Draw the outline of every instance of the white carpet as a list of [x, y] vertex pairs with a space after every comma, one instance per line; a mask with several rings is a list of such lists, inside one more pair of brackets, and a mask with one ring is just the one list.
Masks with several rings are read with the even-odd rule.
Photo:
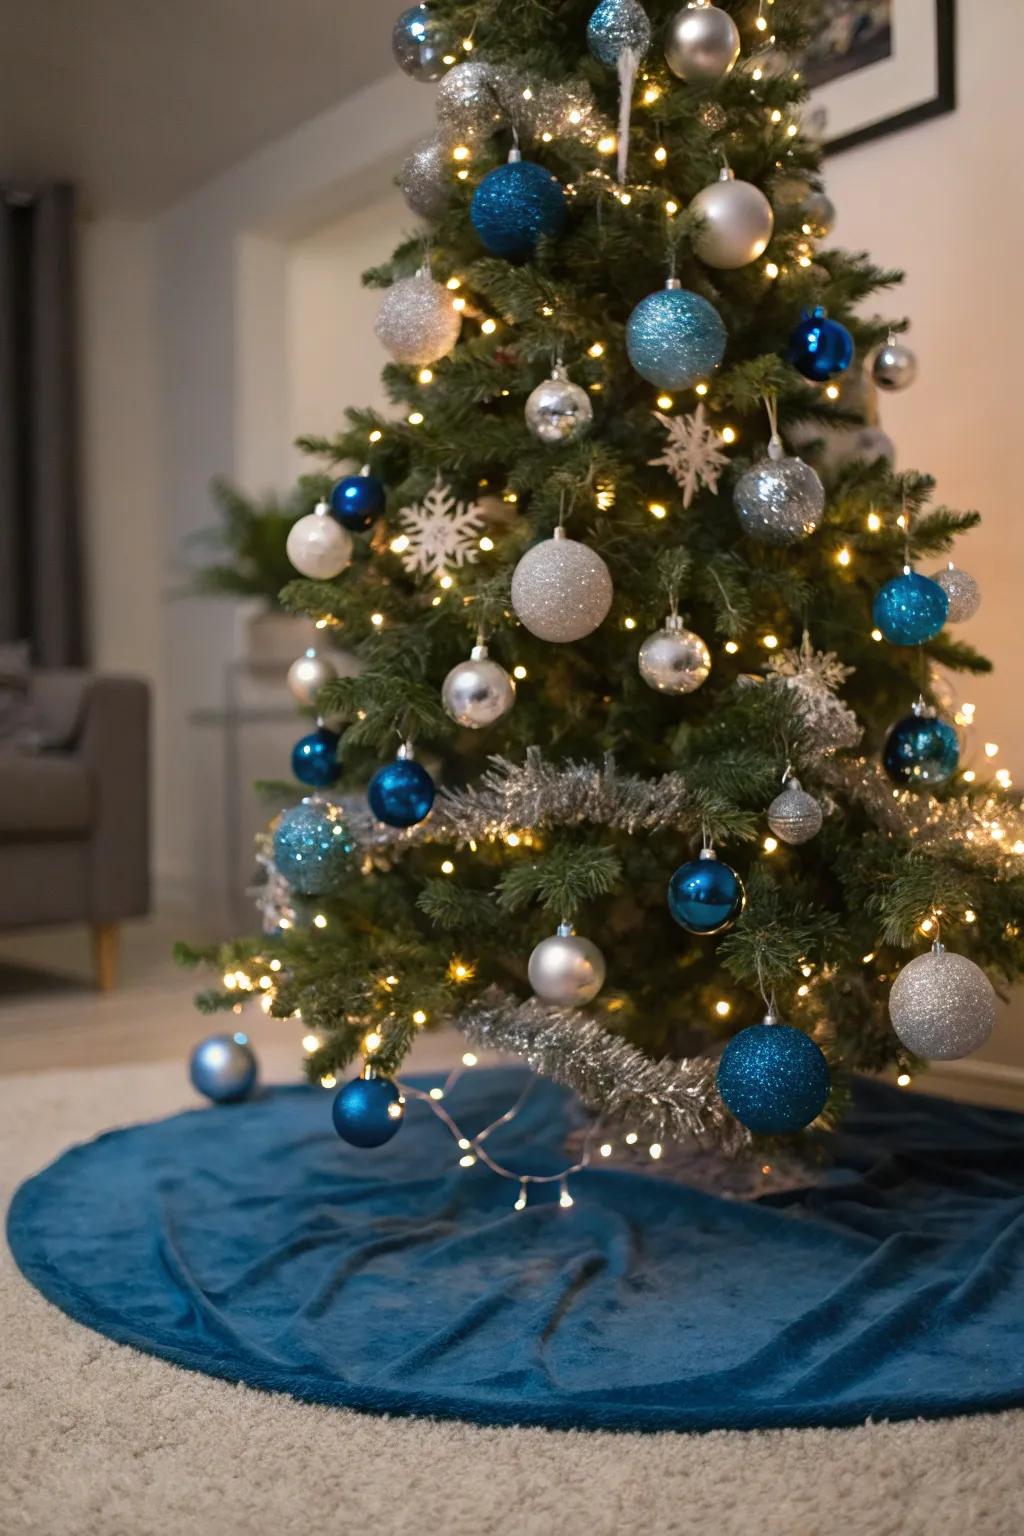
[[[194, 1375], [114, 1344], [75, 1324], [47, 1304], [21, 1279], [4, 1247], [0, 1279], [0, 1536], [351, 1536], [690, 1536], [1017, 1536], [1024, 1528], [1024, 1488], [1020, 1469], [1024, 1413], [844, 1430], [639, 1436], [486, 1429], [420, 1420], [381, 1420], [302, 1404]], [[191, 1101], [179, 1065], [140, 1065], [0, 1079], [0, 1157], [6, 1204], [15, 1185], [67, 1146], [110, 1126], [167, 1114]]]

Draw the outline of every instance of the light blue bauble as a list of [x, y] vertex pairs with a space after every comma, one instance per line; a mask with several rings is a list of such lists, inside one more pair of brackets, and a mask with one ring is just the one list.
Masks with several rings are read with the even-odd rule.
[[305, 800], [282, 814], [274, 834], [273, 845], [274, 864], [278, 872], [296, 892], [305, 896], [318, 896], [327, 893], [340, 877], [355, 845], [338, 808], [334, 805], [311, 800]]
[[189, 1075], [194, 1088], [214, 1103], [238, 1102], [249, 1095], [256, 1083], [258, 1072], [257, 1060], [245, 1035], [239, 1033], [232, 1035], [224, 1034], [207, 1037], [194, 1048], [189, 1061]]
[[831, 1086], [827, 1061], [819, 1047], [802, 1030], [778, 1021], [770, 1013], [764, 1022], [742, 1030], [726, 1045], [717, 1072], [717, 1088], [727, 1108], [744, 1126], [758, 1135], [786, 1135], [799, 1131], [816, 1119], [827, 1102]]
[[611, 69], [617, 68], [621, 55], [631, 49], [639, 60], [645, 55], [651, 43], [652, 31], [650, 20], [637, 0], [602, 0], [591, 16], [587, 29], [587, 40], [590, 51], [597, 59]]
[[641, 377], [660, 388], [684, 389], [708, 378], [721, 363], [727, 340], [725, 327], [716, 309], [704, 298], [680, 287], [675, 279], [670, 285], [640, 301], [631, 314], [626, 329], [627, 352], [632, 366]]
[[473, 226], [486, 248], [494, 254], [513, 261], [527, 260], [532, 255], [540, 237], [557, 237], [564, 230], [567, 219], [567, 207], [564, 189], [552, 174], [536, 163], [514, 158], [489, 172], [479, 184], [473, 196], [470, 213]]
[[886, 583], [877, 594], [873, 606], [874, 623], [888, 642], [899, 646], [919, 645], [932, 639], [939, 633], [947, 619], [949, 603], [946, 592], [936, 581], [908, 569], [899, 576]]
[[338, 1135], [351, 1145], [362, 1148], [376, 1148], [390, 1141], [400, 1128], [404, 1117], [404, 1099], [394, 1082], [383, 1076], [361, 1076], [345, 1084], [335, 1097], [332, 1110], [333, 1123]]

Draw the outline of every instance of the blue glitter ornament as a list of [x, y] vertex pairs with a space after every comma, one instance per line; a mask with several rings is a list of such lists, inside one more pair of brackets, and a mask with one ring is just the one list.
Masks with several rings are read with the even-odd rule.
[[876, 595], [872, 609], [874, 623], [888, 642], [900, 646], [919, 645], [932, 639], [940, 632], [947, 618], [949, 604], [947, 594], [937, 582], [913, 571], [907, 567], [902, 574], [886, 583]]
[[257, 1060], [246, 1035], [238, 1033], [233, 1035], [221, 1034], [206, 1038], [195, 1047], [189, 1060], [189, 1076], [194, 1088], [214, 1103], [228, 1103], [237, 1102], [247, 1097], [255, 1085], [258, 1073]]
[[591, 53], [608, 68], [617, 69], [622, 54], [631, 49], [638, 59], [642, 58], [650, 46], [652, 31], [650, 20], [637, 0], [602, 0], [590, 17], [587, 29], [587, 42]]
[[374, 1148], [385, 1144], [397, 1134], [404, 1117], [404, 1100], [397, 1086], [389, 1078], [365, 1074], [352, 1080], [339, 1090], [333, 1102], [332, 1116], [335, 1129], [339, 1137], [351, 1145], [362, 1148]]
[[819, 1047], [802, 1031], [780, 1021], [770, 1010], [763, 1022], [740, 1031], [727, 1045], [718, 1065], [717, 1086], [724, 1103], [736, 1119], [757, 1135], [789, 1135], [809, 1125], [822, 1111], [830, 1093], [830, 1077], [827, 1061]]
[[273, 837], [273, 856], [277, 871], [299, 895], [316, 896], [327, 893], [340, 876], [355, 845], [338, 807], [308, 798], [282, 814]]
[[319, 724], [315, 731], [301, 738], [294, 747], [291, 760], [294, 776], [304, 785], [314, 788], [328, 788], [340, 778], [341, 767], [337, 759], [338, 734]]
[[391, 826], [405, 828], [422, 821], [430, 811], [435, 797], [435, 785], [429, 773], [410, 756], [408, 748], [402, 748], [396, 760], [378, 770], [371, 780], [368, 789], [368, 798], [371, 809], [379, 821]]
[[445, 62], [445, 56], [451, 57], [450, 39], [445, 36], [438, 18], [432, 16], [425, 4], [416, 4], [403, 11], [395, 21], [392, 37], [392, 48], [395, 61], [403, 72], [418, 82], [429, 83], [439, 80], [447, 71], [451, 64]]
[[380, 479], [365, 471], [359, 474], [343, 477], [333, 486], [329, 499], [332, 514], [341, 525], [352, 532], [366, 532], [377, 522], [385, 507], [385, 488]]
[[660, 388], [688, 388], [712, 374], [722, 360], [727, 338], [725, 327], [718, 313], [710, 303], [698, 295], [683, 289], [678, 279], [670, 279], [665, 288], [641, 300], [630, 315], [626, 332], [627, 353], [632, 366], [641, 377]]
[[556, 178], [538, 164], [521, 160], [518, 149], [513, 149], [506, 164], [489, 172], [478, 185], [471, 203], [471, 222], [488, 251], [512, 261], [530, 258], [540, 237], [558, 237], [567, 223], [567, 206], [564, 190]]
[[716, 934], [731, 926], [742, 910], [745, 902], [745, 892], [740, 878], [732, 868], [719, 860], [714, 849], [702, 849], [700, 857], [683, 864], [672, 876], [668, 890], [668, 904], [672, 917], [688, 932], [700, 935]]
[[932, 787], [945, 783], [956, 773], [959, 762], [959, 742], [955, 728], [926, 707], [920, 700], [912, 714], [900, 720], [891, 730], [886, 740], [883, 756], [885, 770], [893, 781], [901, 785]]
[[829, 318], [824, 308], [817, 306], [811, 312], [804, 311], [800, 322], [791, 334], [786, 358], [803, 376], [814, 382], [825, 382], [849, 368], [853, 358], [854, 346], [851, 334], [842, 324]]

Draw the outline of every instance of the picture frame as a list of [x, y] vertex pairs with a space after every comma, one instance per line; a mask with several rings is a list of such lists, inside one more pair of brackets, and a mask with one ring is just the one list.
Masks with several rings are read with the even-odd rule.
[[830, 0], [835, 11], [805, 61], [805, 73], [812, 93], [804, 123], [821, 141], [826, 155], [835, 155], [956, 109], [955, 0]]

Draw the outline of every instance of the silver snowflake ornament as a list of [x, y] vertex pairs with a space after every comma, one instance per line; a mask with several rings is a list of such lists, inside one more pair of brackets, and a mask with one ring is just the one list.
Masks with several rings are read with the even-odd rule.
[[666, 467], [682, 490], [683, 508], [689, 507], [697, 490], [703, 486], [713, 492], [717, 491], [718, 481], [729, 460], [722, 450], [722, 438], [707, 419], [702, 401], [691, 415], [670, 417], [659, 412], [652, 413], [669, 435], [663, 455], [650, 461], [651, 465]]
[[768, 683], [792, 690], [799, 712], [806, 726], [810, 749], [823, 755], [856, 746], [862, 737], [863, 730], [855, 715], [836, 695], [836, 691], [855, 670], [841, 662], [833, 652], [814, 652], [808, 632], [804, 631], [800, 648], [782, 651], [768, 661]]
[[412, 574], [427, 574], [475, 562], [480, 556], [479, 540], [484, 527], [484, 516], [477, 504], [458, 501], [438, 472], [434, 485], [421, 501], [399, 511], [398, 520], [406, 540], [401, 552], [402, 565]]

